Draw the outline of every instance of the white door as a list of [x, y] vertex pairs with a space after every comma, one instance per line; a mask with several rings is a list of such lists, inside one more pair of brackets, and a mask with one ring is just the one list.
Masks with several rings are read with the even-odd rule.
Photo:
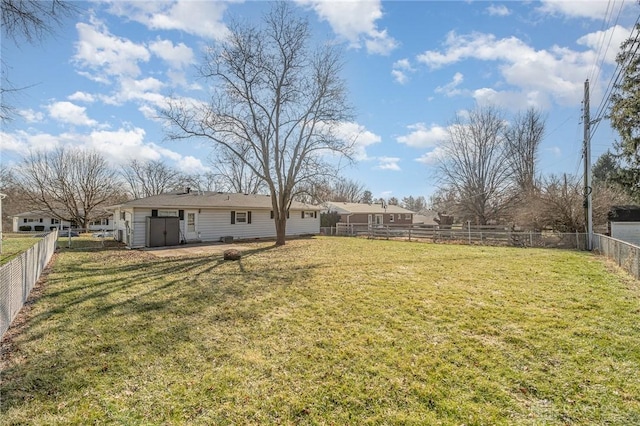
[[199, 235], [197, 227], [197, 223], [198, 215], [197, 211], [186, 211], [185, 224], [185, 236], [188, 241], [195, 240], [199, 239]]

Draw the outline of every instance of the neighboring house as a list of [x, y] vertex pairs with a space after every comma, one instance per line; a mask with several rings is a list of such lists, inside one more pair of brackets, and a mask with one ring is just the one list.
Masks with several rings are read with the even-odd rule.
[[[162, 194], [134, 200], [110, 207], [115, 216], [115, 238], [123, 242], [130, 248], [135, 248], [169, 246], [193, 242], [210, 242], [265, 238], [272, 238], [276, 236], [271, 197], [267, 195], [239, 194], [230, 193], [191, 191], [187, 188], [184, 192]], [[286, 227], [286, 236], [318, 234], [320, 229], [319, 207], [292, 201]]]
[[423, 210], [418, 214], [414, 214], [413, 219], [413, 223], [414, 225], [426, 228], [434, 228], [438, 227], [439, 223], [436, 219], [438, 219], [438, 213], [432, 210]]
[[327, 212], [336, 212], [339, 216], [338, 223], [349, 224], [388, 225], [411, 225], [413, 222], [414, 212], [396, 205], [358, 203], [336, 202], [326, 202], [323, 209]]
[[639, 246], [640, 246], [640, 206], [630, 205], [632, 206], [613, 206], [608, 215], [609, 223], [609, 229], [611, 237]]
[[[47, 231], [55, 229], [76, 229], [78, 225], [74, 222], [63, 221], [53, 217], [51, 212], [37, 210], [28, 212], [20, 213], [12, 216], [13, 224], [13, 232], [28, 231]], [[102, 218], [89, 222], [87, 231], [111, 231], [113, 228], [113, 216], [106, 212], [101, 212], [100, 215]]]

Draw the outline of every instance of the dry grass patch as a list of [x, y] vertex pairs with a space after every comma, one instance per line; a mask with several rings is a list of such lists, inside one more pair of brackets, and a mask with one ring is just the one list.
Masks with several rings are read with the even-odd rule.
[[602, 262], [586, 253], [552, 250], [452, 246], [362, 239], [320, 238], [294, 241], [276, 249], [268, 243], [250, 244], [239, 262], [224, 262], [221, 255], [162, 259], [138, 251], [61, 252], [41, 299], [34, 305], [30, 320], [13, 342], [13, 351], [3, 365], [1, 413], [7, 424], [365, 424], [640, 424], [640, 302], [636, 288], [630, 288], [622, 276], [607, 271]]

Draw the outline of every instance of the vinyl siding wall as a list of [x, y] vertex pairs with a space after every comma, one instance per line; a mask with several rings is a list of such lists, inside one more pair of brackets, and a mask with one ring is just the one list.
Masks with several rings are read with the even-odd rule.
[[640, 222], [611, 222], [611, 237], [627, 242], [634, 245], [640, 246]]
[[[245, 210], [237, 209], [236, 212], [251, 211], [251, 223], [239, 223], [231, 224], [231, 210], [200, 209], [197, 220], [197, 231], [199, 235], [199, 240], [203, 242], [215, 242], [220, 241], [221, 237], [230, 236], [236, 239], [270, 238], [275, 237], [275, 225], [270, 210]], [[125, 220], [130, 220], [131, 232], [131, 241], [129, 248], [141, 248], [146, 246], [146, 218], [152, 215], [152, 209], [143, 209], [137, 208], [133, 210], [125, 210]], [[301, 211], [291, 211], [287, 223], [287, 236], [318, 234], [320, 227], [319, 211], [314, 217], [302, 218]], [[122, 229], [126, 233], [125, 221], [120, 219], [120, 211], [116, 209], [116, 229]], [[181, 237], [185, 236], [185, 221], [180, 221]]]

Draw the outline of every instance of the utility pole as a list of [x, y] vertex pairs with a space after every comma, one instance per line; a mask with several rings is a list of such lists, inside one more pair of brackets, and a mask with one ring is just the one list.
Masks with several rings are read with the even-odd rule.
[[593, 223], [592, 216], [592, 194], [591, 171], [591, 145], [590, 126], [591, 122], [590, 118], [589, 95], [589, 80], [587, 79], [584, 85], [583, 115], [584, 135], [584, 196], [585, 222], [587, 238], [586, 245], [587, 250], [591, 251], [592, 249]]

